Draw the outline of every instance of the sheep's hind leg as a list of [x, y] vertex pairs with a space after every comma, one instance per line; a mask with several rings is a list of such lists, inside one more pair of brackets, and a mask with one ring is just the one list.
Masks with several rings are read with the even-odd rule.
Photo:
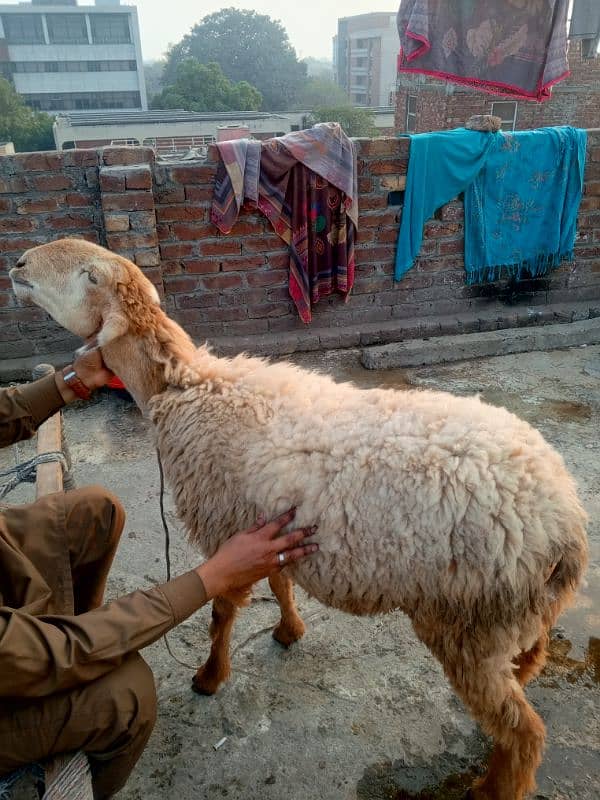
[[291, 578], [279, 573], [269, 578], [270, 587], [280, 605], [281, 619], [273, 631], [273, 638], [286, 648], [303, 636], [305, 632], [305, 625], [298, 613], [294, 596], [294, 585]]
[[460, 696], [488, 735], [492, 736], [494, 744], [486, 775], [475, 782], [470, 794], [474, 800], [523, 800], [527, 794], [535, 789], [535, 774], [542, 759], [545, 736], [545, 729], [542, 721], [530, 705], [513, 673], [513, 666], [509, 662], [502, 664], [485, 659], [479, 663], [463, 663], [452, 666], [445, 664], [447, 672]]
[[217, 597], [213, 599], [212, 610], [212, 619], [210, 627], [210, 633], [212, 641], [211, 650], [208, 658], [204, 665], [199, 668], [192, 681], [192, 687], [195, 692], [206, 695], [213, 695], [222, 683], [229, 678], [231, 672], [230, 649], [230, 642], [233, 625], [239, 609], [239, 605], [224, 597]]

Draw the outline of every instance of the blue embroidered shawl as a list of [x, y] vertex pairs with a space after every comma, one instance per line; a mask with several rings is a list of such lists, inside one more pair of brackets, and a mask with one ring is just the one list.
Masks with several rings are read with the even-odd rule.
[[520, 276], [524, 270], [537, 277], [560, 264], [561, 260], [572, 257], [578, 210], [582, 192], [586, 145], [586, 131], [566, 127], [511, 133], [483, 133], [464, 129], [412, 135], [404, 203], [396, 256], [395, 279], [399, 281], [412, 265], [420, 250], [425, 222], [443, 205], [465, 192], [465, 265], [468, 283], [497, 280], [504, 275]]
[[508, 134], [497, 134], [501, 145], [490, 150], [484, 166], [465, 192], [465, 266], [469, 285], [493, 280], [507, 275], [520, 278], [524, 271], [534, 277], [545, 274], [564, 260], [572, 260], [578, 211], [583, 188], [587, 136], [586, 131], [569, 127], [556, 127]]

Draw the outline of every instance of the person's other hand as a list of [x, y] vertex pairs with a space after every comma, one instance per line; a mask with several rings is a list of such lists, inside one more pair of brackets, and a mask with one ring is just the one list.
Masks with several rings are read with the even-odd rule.
[[304, 540], [316, 533], [317, 526], [295, 530], [280, 536], [281, 530], [295, 518], [295, 509], [291, 509], [271, 522], [265, 524], [263, 519], [259, 519], [255, 525], [249, 529], [237, 533], [225, 542], [212, 557], [195, 570], [201, 578], [208, 596], [210, 598], [246, 587], [281, 570], [285, 566], [317, 551], [319, 546], [315, 543], [308, 543]]

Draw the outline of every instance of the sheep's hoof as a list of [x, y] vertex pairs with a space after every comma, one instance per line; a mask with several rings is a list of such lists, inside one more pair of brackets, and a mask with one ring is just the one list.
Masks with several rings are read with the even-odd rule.
[[204, 666], [197, 671], [192, 680], [192, 690], [196, 693], [207, 696], [215, 694], [223, 680], [209, 671]]
[[281, 621], [274, 629], [272, 635], [274, 639], [284, 647], [288, 647], [295, 642], [302, 638], [305, 632], [305, 626], [301, 619], [298, 619], [294, 624], [283, 624]]

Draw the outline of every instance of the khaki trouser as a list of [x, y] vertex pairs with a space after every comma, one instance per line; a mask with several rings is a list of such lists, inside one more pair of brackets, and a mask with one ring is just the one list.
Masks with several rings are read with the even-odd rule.
[[[25, 764], [57, 754], [82, 749], [88, 754], [92, 772], [95, 798], [110, 797], [123, 786], [146, 745], [156, 719], [156, 694], [152, 673], [139, 654], [132, 654], [117, 668], [102, 677], [75, 689], [40, 698], [1, 698], [0, 703], [0, 775], [4, 775]], [[3, 509], [0, 521], [46, 583], [40, 585], [40, 595], [45, 591], [46, 601], [38, 613], [62, 613], [65, 603], [72, 599], [76, 615], [101, 605], [106, 581], [124, 524], [125, 514], [118, 500], [101, 487], [90, 487], [43, 498], [34, 504]], [[16, 608], [36, 606], [36, 579], [34, 573], [29, 580], [3, 588], [4, 604]], [[48, 584], [52, 592], [49, 601], [47, 595]]]

